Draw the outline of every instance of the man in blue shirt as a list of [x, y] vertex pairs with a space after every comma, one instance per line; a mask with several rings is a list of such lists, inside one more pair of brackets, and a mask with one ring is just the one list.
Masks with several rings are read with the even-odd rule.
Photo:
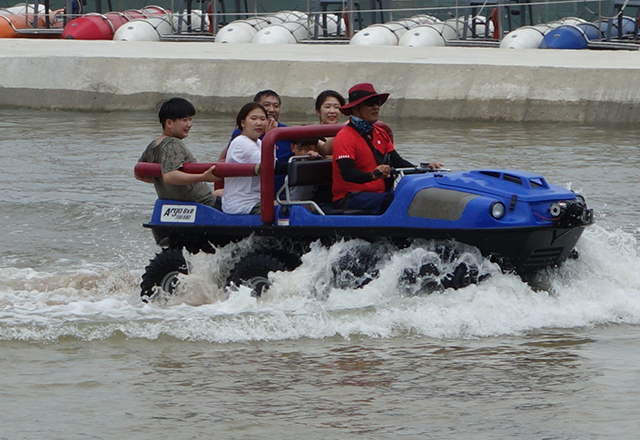
[[[281, 106], [281, 100], [279, 96], [275, 91], [267, 89], [259, 92], [255, 95], [253, 101], [262, 105], [267, 111], [268, 119], [265, 134], [276, 127], [287, 127], [279, 122]], [[283, 140], [276, 143], [276, 158], [278, 162], [287, 163], [289, 159], [293, 154], [291, 147], [291, 141], [287, 141]], [[285, 175], [275, 175], [275, 191], [277, 192], [284, 183]], [[237, 126], [231, 137], [230, 142], [242, 132]], [[226, 147], [220, 156], [220, 160], [224, 160], [226, 156]]]

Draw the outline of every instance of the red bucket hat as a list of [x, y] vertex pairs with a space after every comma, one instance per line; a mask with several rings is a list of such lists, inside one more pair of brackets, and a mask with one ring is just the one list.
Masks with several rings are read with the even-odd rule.
[[359, 83], [350, 88], [348, 94], [349, 103], [341, 107], [340, 110], [344, 115], [352, 115], [352, 108], [372, 97], [379, 97], [381, 101], [381, 105], [385, 103], [390, 94], [388, 93], [377, 93], [372, 84], [368, 83]]

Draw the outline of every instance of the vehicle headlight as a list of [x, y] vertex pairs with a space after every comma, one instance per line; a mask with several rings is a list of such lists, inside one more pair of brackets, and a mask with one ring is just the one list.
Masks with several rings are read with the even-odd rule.
[[490, 208], [490, 213], [492, 217], [498, 220], [505, 216], [505, 212], [506, 214], [506, 209], [503, 203], [499, 202], [493, 202]]
[[552, 204], [550, 207], [549, 211], [552, 216], [552, 217], [556, 218], [562, 215], [565, 211], [567, 207], [567, 203], [565, 202], [557, 202], [559, 203]]

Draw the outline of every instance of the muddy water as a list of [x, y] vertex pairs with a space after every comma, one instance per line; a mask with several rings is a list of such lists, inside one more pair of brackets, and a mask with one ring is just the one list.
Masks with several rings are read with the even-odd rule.
[[[268, 296], [257, 302], [247, 291], [219, 292], [209, 285], [207, 275], [218, 262], [211, 255], [193, 259], [199, 274], [192, 285], [191, 300], [166, 306], [141, 304], [138, 295], [139, 276], [157, 249], [149, 232], [140, 226], [148, 220], [155, 197], [152, 187], [133, 180], [132, 167], [146, 144], [159, 130], [153, 113], [70, 113], [4, 109], [0, 111], [0, 363], [0, 439], [62, 439], [329, 438], [530, 438], [585, 439], [636, 438], [640, 355], [640, 263], [638, 255], [639, 161], [637, 133], [634, 126], [541, 124], [450, 123], [415, 120], [391, 121], [398, 150], [411, 160], [438, 160], [453, 169], [494, 167], [524, 169], [542, 174], [551, 182], [580, 191], [595, 210], [597, 223], [586, 231], [579, 245], [581, 258], [550, 274], [550, 291], [535, 291], [513, 275], [497, 275], [477, 286], [430, 296], [408, 297], [385, 275], [357, 291], [333, 289], [321, 302], [311, 293], [331, 268], [326, 263], [340, 248], [313, 250], [295, 272], [277, 274]], [[201, 161], [215, 160], [229, 138], [233, 115], [199, 115], [187, 143]], [[410, 255], [398, 253], [383, 271], [393, 272], [410, 263]], [[286, 123], [311, 123], [305, 117], [282, 117]]]

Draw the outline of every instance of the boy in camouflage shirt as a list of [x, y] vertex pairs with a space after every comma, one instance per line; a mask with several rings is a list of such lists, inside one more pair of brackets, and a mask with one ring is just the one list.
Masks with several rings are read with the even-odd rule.
[[162, 104], [158, 116], [163, 128], [162, 135], [148, 145], [138, 162], [156, 162], [161, 163], [162, 177], [144, 178], [137, 178], [148, 183], [153, 183], [159, 198], [195, 202], [215, 207], [219, 198], [213, 194], [211, 187], [204, 182], [214, 182], [221, 179], [213, 174], [215, 167], [214, 165], [202, 174], [190, 174], [181, 170], [183, 164], [196, 162], [195, 158], [188, 148], [183, 144], [182, 139], [187, 137], [192, 126], [192, 118], [196, 112], [192, 104], [187, 100], [180, 98], [171, 98]]

